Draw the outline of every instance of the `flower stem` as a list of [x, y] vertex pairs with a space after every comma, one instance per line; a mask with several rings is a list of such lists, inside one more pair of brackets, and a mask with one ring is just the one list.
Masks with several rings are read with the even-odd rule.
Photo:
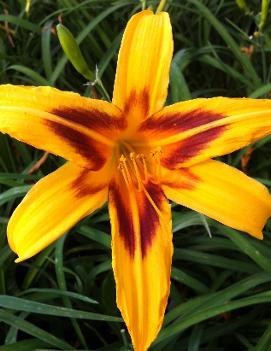
[[140, 0], [142, 8], [142, 10], [145, 10], [146, 8], [146, 0]]
[[157, 8], [156, 13], [156, 14], [162, 11], [163, 11], [164, 7], [166, 6], [167, 0], [160, 0], [160, 2]]
[[100, 87], [100, 88], [102, 91], [105, 97], [108, 102], [111, 102], [110, 96], [109, 95], [101, 80], [100, 81], [100, 77], [97, 82], [97, 83]]

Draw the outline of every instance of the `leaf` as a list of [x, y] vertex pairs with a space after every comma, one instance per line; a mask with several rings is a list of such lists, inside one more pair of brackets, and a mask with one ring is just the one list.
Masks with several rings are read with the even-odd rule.
[[0, 306], [8, 309], [33, 313], [38, 314], [51, 315], [61, 317], [67, 317], [80, 319], [95, 320], [115, 322], [119, 322], [123, 320], [118, 317], [114, 317], [101, 314], [83, 311], [73, 309], [64, 307], [60, 307], [38, 302], [16, 297], [5, 295], [0, 295]]

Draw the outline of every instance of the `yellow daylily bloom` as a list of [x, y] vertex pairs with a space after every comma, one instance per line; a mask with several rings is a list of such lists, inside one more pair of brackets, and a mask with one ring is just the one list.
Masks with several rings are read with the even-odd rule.
[[234, 168], [210, 158], [226, 154], [243, 147], [271, 133], [271, 100], [235, 99], [220, 97], [187, 101], [164, 107], [169, 81], [169, 72], [173, 49], [172, 31], [169, 17], [166, 12], [154, 14], [148, 9], [133, 16], [128, 23], [123, 37], [119, 55], [112, 103], [86, 98], [70, 92], [64, 92], [48, 87], [27, 87], [6, 85], [0, 86], [0, 131], [34, 146], [66, 158], [69, 162], [37, 183], [14, 212], [8, 226], [8, 240], [12, 249], [18, 256], [17, 263], [34, 255], [58, 238], [78, 221], [98, 208], [108, 201], [112, 232], [112, 253], [117, 292], [117, 303], [131, 336], [135, 351], [145, 351], [156, 337], [161, 327], [169, 293], [172, 252], [171, 212], [167, 198], [211, 217], [222, 223], [246, 232], [257, 238], [262, 238], [262, 229], [271, 214], [271, 196], [265, 187]]

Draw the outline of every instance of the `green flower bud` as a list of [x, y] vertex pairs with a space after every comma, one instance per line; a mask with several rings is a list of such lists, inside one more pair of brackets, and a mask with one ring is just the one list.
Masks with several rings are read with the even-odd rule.
[[67, 57], [77, 71], [88, 80], [93, 81], [95, 78], [88, 66], [74, 37], [67, 27], [61, 24], [58, 24], [56, 28], [57, 30], [58, 37], [61, 45]]

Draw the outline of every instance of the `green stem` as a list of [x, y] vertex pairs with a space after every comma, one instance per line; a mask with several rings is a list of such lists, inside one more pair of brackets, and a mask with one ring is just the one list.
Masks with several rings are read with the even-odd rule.
[[157, 14], [162, 11], [163, 11], [163, 10], [167, 3], [167, 0], [160, 0], [160, 2], [156, 11], [156, 15]]
[[98, 85], [102, 91], [105, 97], [108, 102], [111, 102], [111, 100], [109, 95], [101, 80], [99, 79], [98, 78], [97, 83]]
[[145, 10], [146, 8], [146, 0], [140, 0], [140, 1], [142, 5], [142, 10]]
[[268, 15], [268, 12], [269, 0], [262, 0], [261, 7], [261, 18], [259, 26], [259, 31], [262, 32], [264, 26], [265, 26]]

